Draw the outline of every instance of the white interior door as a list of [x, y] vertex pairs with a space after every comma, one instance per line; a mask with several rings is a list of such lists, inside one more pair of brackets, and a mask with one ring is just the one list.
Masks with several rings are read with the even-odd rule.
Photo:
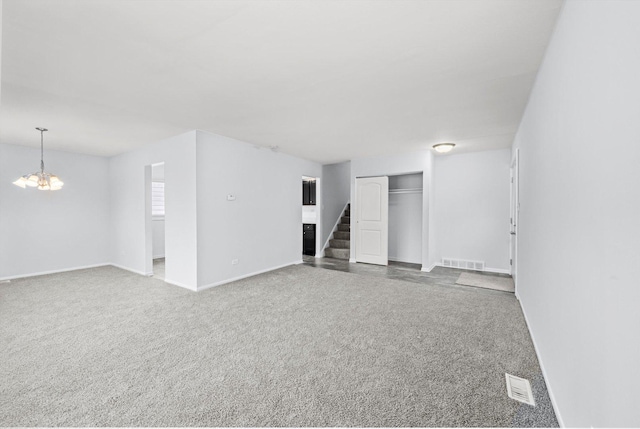
[[388, 212], [389, 182], [387, 176], [367, 178], [356, 178], [356, 207], [355, 244], [356, 262], [361, 262], [382, 265], [388, 265]]

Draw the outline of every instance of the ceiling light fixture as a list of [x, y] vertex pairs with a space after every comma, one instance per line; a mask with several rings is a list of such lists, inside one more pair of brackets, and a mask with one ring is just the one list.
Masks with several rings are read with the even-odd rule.
[[44, 171], [43, 148], [43, 133], [48, 129], [36, 127], [36, 128], [41, 134], [41, 160], [40, 171], [22, 176], [12, 183], [22, 188], [31, 187], [36, 187], [40, 190], [60, 190], [64, 184], [57, 176]]
[[433, 148], [436, 152], [441, 153], [446, 153], [450, 151], [455, 147], [455, 143], [441, 143], [433, 146]]

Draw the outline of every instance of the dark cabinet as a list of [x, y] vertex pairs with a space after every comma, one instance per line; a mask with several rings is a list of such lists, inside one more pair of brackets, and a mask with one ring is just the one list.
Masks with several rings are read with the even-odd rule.
[[315, 230], [316, 224], [303, 224], [303, 255], [315, 256], [315, 249], [316, 245], [315, 234]]
[[303, 205], [316, 205], [316, 180], [303, 180]]

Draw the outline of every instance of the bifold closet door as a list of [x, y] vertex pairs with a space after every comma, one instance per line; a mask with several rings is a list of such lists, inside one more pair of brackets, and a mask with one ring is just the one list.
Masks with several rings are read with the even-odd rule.
[[382, 177], [356, 178], [356, 208], [355, 213], [356, 217], [355, 234], [355, 255], [356, 262], [361, 262], [382, 265], [388, 265], [388, 214], [389, 182], [387, 175]]

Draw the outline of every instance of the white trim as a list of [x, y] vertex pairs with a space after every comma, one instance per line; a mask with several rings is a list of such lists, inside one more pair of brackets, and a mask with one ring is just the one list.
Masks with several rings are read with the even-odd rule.
[[99, 267], [112, 265], [114, 264], [108, 263], [101, 263], [99, 264], [95, 264], [68, 268], [55, 270], [46, 271], [33, 273], [19, 275], [15, 276], [11, 276], [0, 278], [0, 281], [10, 280], [38, 276], [66, 272], [79, 270]]
[[189, 290], [193, 292], [197, 292], [198, 290], [197, 288], [195, 289], [192, 287], [182, 283], [171, 280], [165, 278], [163, 281], [166, 283], [183, 288]]
[[422, 272], [431, 272], [438, 264], [436, 263], [434, 263], [430, 266], [425, 268], [424, 264], [421, 269]]
[[547, 375], [539, 350], [524, 307], [520, 298], [518, 298], [520, 305], [525, 321], [528, 330], [536, 353], [543, 377], [545, 381], [546, 386], [552, 406], [556, 415], [559, 426], [563, 428], [566, 427], [564, 423], [561, 415]]
[[388, 257], [388, 261], [395, 262], [401, 262], [411, 264], [420, 265], [420, 262], [412, 262], [404, 260], [401, 260], [395, 257]]
[[510, 269], [506, 269], [490, 268], [484, 267], [486, 268], [482, 271], [489, 272], [502, 274], [506, 274], [510, 275], [511, 274]]
[[357, 262], [355, 258], [350, 258], [349, 261], [349, 263], [355, 263]]
[[510, 166], [510, 174], [511, 178], [510, 189], [510, 215], [513, 229], [510, 225], [510, 236], [509, 251], [511, 260], [509, 274], [511, 274], [514, 281], [514, 285], [517, 297], [518, 265], [518, 234], [520, 219], [519, 221], [520, 191], [520, 149], [515, 147]]
[[[488, 272], [502, 274], [510, 274], [510, 270], [508, 269], [490, 268], [485, 267], [484, 270], [480, 270], [483, 272]], [[433, 268], [435, 268], [436, 266], [443, 267], [445, 266], [440, 262], [436, 262], [430, 267], [426, 271], [424, 268], [420, 271], [430, 272]], [[479, 271], [468, 268], [460, 267], [447, 267], [445, 268], [450, 268], [463, 270], [474, 271]]]
[[330, 234], [329, 234], [327, 239], [321, 252], [324, 256], [324, 253], [325, 249], [329, 247], [329, 242], [331, 239], [333, 235], [337, 230], [338, 226], [340, 223], [344, 213], [350, 202], [348, 201], [343, 208]]
[[211, 288], [219, 286], [246, 278], [251, 277], [268, 272], [283, 268], [288, 266], [301, 264], [304, 261], [299, 260], [292, 262], [262, 270], [257, 271], [239, 276], [232, 278], [209, 284], [197, 287], [198, 292]]
[[151, 258], [153, 259], [156, 260], [154, 259], [159, 259], [166, 258], [165, 254], [161, 254], [163, 255], [155, 255]]
[[141, 275], [149, 277], [153, 275], [153, 272], [149, 273], [144, 273], [146, 272], [141, 271], [131, 268], [126, 267], [118, 264], [112, 263], [108, 264], [111, 265], [115, 267]]

